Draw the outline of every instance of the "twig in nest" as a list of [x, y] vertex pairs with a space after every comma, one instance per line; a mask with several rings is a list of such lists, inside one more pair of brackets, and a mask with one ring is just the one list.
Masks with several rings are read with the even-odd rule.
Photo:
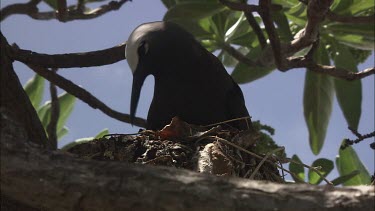
[[[261, 161], [253, 172], [249, 178], [249, 179], [253, 180], [256, 174], [259, 170], [260, 168], [267, 159], [272, 155], [279, 151], [285, 150], [285, 148], [283, 147], [281, 147], [276, 149], [266, 154], [266, 155]], [[246, 178], [250, 172], [250, 169], [245, 175], [244, 177]]]
[[[216, 140], [229, 145], [238, 149], [244, 152], [249, 154], [254, 157], [260, 159], [258, 160], [262, 160], [264, 158], [254, 153], [239, 146], [222, 138], [215, 136], [210, 136], [205, 138]], [[281, 169], [291, 174], [293, 174], [293, 173], [286, 169], [285, 169], [279, 165], [269, 160], [264, 161], [267, 162], [272, 165], [274, 165], [280, 169]]]
[[[211, 138], [219, 141], [232, 146], [238, 149], [251, 155], [256, 158], [263, 160], [264, 158], [239, 146], [224, 139], [216, 136], [210, 136], [206, 138]], [[317, 173], [327, 184], [332, 185], [333, 185], [332, 182], [327, 179], [315, 168], [302, 163], [300, 163], [288, 158], [287, 160], [296, 164], [301, 165]], [[271, 164], [272, 165], [274, 165], [280, 169], [294, 175], [293, 173], [279, 165], [275, 163], [268, 160], [265, 160], [265, 162], [267, 162]]]
[[[236, 118], [224, 121], [216, 123], [215, 123], [208, 125], [202, 126], [205, 127], [211, 127], [219, 125], [228, 123], [242, 120], [245, 120], [247, 125], [248, 130], [249, 129], [253, 128], [251, 126], [251, 116], [246, 116], [248, 117], [244, 117]], [[250, 119], [250, 123], [249, 121]]]

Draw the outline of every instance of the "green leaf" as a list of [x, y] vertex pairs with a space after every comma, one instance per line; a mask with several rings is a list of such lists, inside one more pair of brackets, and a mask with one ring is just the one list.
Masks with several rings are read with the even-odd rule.
[[177, 24], [183, 28], [187, 31], [194, 35], [198, 40], [209, 39], [213, 39], [213, 35], [210, 31], [205, 29], [208, 19], [209, 18], [204, 18], [206, 19], [197, 20], [177, 19], [170, 21]]
[[375, 1], [367, 0], [354, 0], [354, 3], [347, 9], [351, 12], [350, 13], [354, 15], [370, 9], [374, 9], [375, 3]]
[[334, 35], [334, 38], [340, 42], [341, 43], [350, 47], [359, 49], [364, 50], [374, 50], [375, 48], [375, 43], [373, 39], [368, 39], [365, 37], [360, 35], [346, 34], [340, 34], [338, 33]]
[[[306, 73], [305, 82], [303, 103], [305, 120], [306, 121], [309, 133], [309, 141], [312, 152], [316, 155], [319, 154], [324, 142], [329, 121], [332, 109], [334, 90], [333, 78], [324, 74], [319, 74], [309, 70]], [[321, 44], [317, 50], [315, 57], [316, 61], [321, 64], [329, 65], [329, 58], [326, 50], [322, 44]]]
[[[297, 164], [293, 162], [290, 162], [289, 166], [289, 170], [296, 175], [291, 175], [296, 182], [300, 183], [304, 183], [305, 179], [305, 174], [304, 167], [301, 165]], [[291, 159], [294, 161], [302, 164], [302, 162], [297, 155], [293, 155]]]
[[332, 24], [329, 24], [324, 27], [324, 31], [326, 31], [326, 33], [330, 33], [334, 35], [336, 34], [345, 35], [349, 34], [358, 35], [360, 36], [355, 37], [356, 39], [361, 40], [365, 39], [370, 40], [374, 40], [375, 33], [374, 30], [374, 26], [371, 24], [349, 24], [336, 23]]
[[164, 21], [170, 21], [174, 19], [181, 19], [198, 20], [204, 18], [209, 17], [221, 11], [225, 10], [225, 7], [221, 4], [217, 2], [183, 2], [185, 3], [181, 3], [177, 4], [169, 9], [166, 13], [164, 17]]
[[[238, 60], [233, 57], [226, 52], [227, 51], [222, 50], [219, 54], [218, 57], [220, 61], [221, 61], [224, 66], [229, 67], [233, 67], [237, 65], [238, 64]], [[248, 49], [245, 47], [241, 47], [237, 49], [237, 50], [243, 54], [244, 54], [248, 53]]]
[[280, 11], [272, 13], [273, 19], [275, 22], [276, 23], [278, 32], [279, 32], [280, 38], [283, 41], [291, 41], [293, 37], [293, 36], [290, 29], [289, 22], [286, 16], [283, 11]]
[[36, 110], [38, 109], [41, 103], [43, 97], [44, 89], [44, 78], [38, 75], [39, 74], [34, 74], [36, 75], [25, 83], [24, 89], [28, 96], [32, 104]]
[[[360, 80], [350, 81], [335, 78], [334, 82], [335, 84], [336, 96], [341, 109], [347, 122], [349, 126], [355, 129], [358, 129], [359, 122], [361, 114], [362, 94], [362, 86]], [[336, 50], [336, 52], [333, 57], [336, 67], [345, 69], [354, 72], [358, 72], [356, 61], [355, 59], [347, 47], [338, 44], [334, 46]]]
[[[334, 166], [333, 161], [324, 158], [320, 158], [320, 159], [315, 160], [312, 165], [312, 167], [322, 167], [317, 171], [324, 177], [325, 177], [333, 170]], [[323, 178], [319, 176], [316, 172], [309, 169], [308, 173], [309, 183], [314, 185], [319, 184], [323, 181]]]
[[342, 176], [337, 177], [336, 179], [332, 180], [333, 185], [336, 186], [344, 183], [345, 182], [349, 181], [352, 178], [356, 176], [360, 173], [358, 170], [355, 170], [350, 173]]
[[[270, 67], [263, 67], [259, 66], [251, 67], [248, 65], [241, 62], [234, 68], [234, 69], [231, 75], [236, 82], [239, 83], [248, 83], [252, 81], [256, 80], [265, 76], [272, 72], [275, 68], [274, 64]], [[263, 56], [262, 51], [262, 50], [259, 45], [257, 47], [250, 49], [249, 53], [246, 56], [254, 61]]]
[[75, 141], [68, 144], [61, 148], [62, 151], [66, 151], [75, 146], [79, 144], [86, 143], [92, 141], [96, 139], [102, 138], [103, 136], [108, 134], [109, 132], [110, 131], [106, 128], [101, 131], [94, 137], [88, 137], [77, 139]]
[[46, 129], [48, 125], [50, 117], [51, 102], [49, 101], [47, 101], [44, 105], [39, 108], [37, 112], [40, 120], [41, 120], [43, 127]]
[[101, 131], [96, 135], [95, 135], [94, 139], [98, 139], [101, 138], [106, 135], [110, 133], [109, 132], [108, 128], [106, 128]]
[[89, 142], [94, 140], [94, 138], [92, 137], [85, 137], [87, 138], [82, 138], [78, 139], [73, 142], [70, 143], [66, 145], [61, 148], [62, 151], [67, 151], [73, 147], [80, 144]]
[[350, 6], [351, 5], [353, 4], [353, 0], [334, 0], [334, 1], [331, 6], [331, 9], [334, 13], [339, 14], [344, 14], [344, 13], [348, 14], [348, 10]]
[[175, 0], [162, 0], [162, 2], [167, 9], [171, 8], [171, 7], [175, 6], [177, 1]]
[[76, 98], [72, 95], [68, 93], [65, 93], [59, 96], [60, 110], [60, 118], [59, 118], [57, 126], [58, 130], [62, 128], [65, 124], [68, 118], [72, 112], [75, 104]]
[[[57, 131], [60, 131], [63, 127], [64, 126], [67, 119], [73, 110], [76, 98], [68, 93], [64, 93], [58, 96], [59, 103], [60, 107], [60, 113], [58, 122], [57, 127]], [[46, 129], [48, 125], [50, 120], [51, 110], [51, 102], [49, 101], [38, 110], [38, 115], [41, 120], [42, 124]]]
[[[343, 183], [344, 186], [365, 185], [371, 184], [370, 183], [371, 177], [368, 171], [361, 161], [358, 157], [358, 156], [354, 149], [350, 146], [343, 150], [339, 149], [339, 154], [336, 158], [336, 165], [340, 176], [351, 174], [353, 171], [358, 170], [360, 173], [349, 180]], [[342, 145], [344, 142], [343, 140]]]
[[66, 135], [69, 131], [67, 127], [65, 125], [64, 127], [57, 131], [57, 134], [58, 140], [61, 140], [62, 137]]
[[43, 0], [45, 3], [53, 9], [56, 10], [58, 9], [58, 6], [57, 1], [59, 0]]

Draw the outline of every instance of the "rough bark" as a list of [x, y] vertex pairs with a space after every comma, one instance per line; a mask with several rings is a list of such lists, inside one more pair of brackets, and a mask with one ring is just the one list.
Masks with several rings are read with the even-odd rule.
[[[33, 146], [23, 141], [19, 134], [9, 133], [8, 128], [20, 127], [17, 123], [1, 119], [6, 122], [6, 127], [1, 130], [1, 190], [3, 195], [10, 199], [29, 206], [45, 210], [190, 210], [272, 210], [276, 208], [280, 210], [343, 210], [347, 209], [368, 210], [374, 208], [374, 187], [329, 188], [320, 186], [300, 185], [285, 185], [256, 181], [219, 177], [171, 168], [131, 165], [118, 162], [110, 162], [90, 161], [78, 159], [70, 155], [55, 151], [49, 151]], [[19, 128], [21, 132], [26, 130]]]
[[[27, 95], [23, 89], [20, 83], [18, 78], [13, 69], [12, 61], [8, 55], [8, 48], [9, 46], [6, 39], [0, 31], [1, 41], [1, 61], [0, 70], [1, 78], [0, 88], [1, 86], [0, 102], [1, 118], [3, 119], [12, 118], [20, 124], [19, 127], [26, 129], [23, 139], [24, 141], [33, 142], [44, 146], [52, 149], [53, 147], [47, 140], [47, 138], [41, 123]], [[3, 120], [1, 123], [1, 129], [5, 126]], [[13, 131], [17, 133], [17, 130]]]

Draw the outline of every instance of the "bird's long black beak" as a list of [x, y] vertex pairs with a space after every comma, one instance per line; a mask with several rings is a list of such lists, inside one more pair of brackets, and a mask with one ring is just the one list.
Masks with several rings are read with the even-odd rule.
[[130, 115], [130, 120], [131, 124], [133, 124], [139, 99], [141, 90], [142, 87], [144, 82], [147, 75], [141, 73], [137, 73], [137, 71], [134, 72], [133, 78], [132, 91], [131, 96]]

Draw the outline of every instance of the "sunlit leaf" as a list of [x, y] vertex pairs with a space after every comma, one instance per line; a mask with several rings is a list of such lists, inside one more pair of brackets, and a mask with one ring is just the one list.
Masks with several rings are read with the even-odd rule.
[[[333, 170], [334, 166], [333, 161], [323, 158], [321, 158], [314, 161], [311, 166], [314, 167], [322, 167], [317, 171], [324, 177], [325, 177]], [[323, 178], [319, 176], [316, 172], [309, 169], [308, 174], [309, 183], [312, 184], [320, 184], [323, 179]]]
[[183, 2], [185, 3], [181, 3], [177, 4], [169, 9], [166, 13], [164, 17], [164, 21], [169, 21], [175, 19], [183, 19], [198, 20], [207, 17], [209, 17], [226, 9], [223, 5], [217, 2]]
[[334, 1], [331, 6], [331, 10], [337, 14], [346, 14], [344, 13], [348, 14], [349, 12], [348, 10], [350, 6], [351, 5], [353, 4], [353, 0], [334, 0]]
[[[293, 173], [295, 174], [293, 175], [291, 175], [295, 181], [301, 183], [305, 181], [305, 174], [304, 167], [301, 165], [297, 164], [293, 162], [290, 162], [289, 166], [289, 170]], [[297, 155], [293, 155], [291, 159], [296, 162], [302, 164], [302, 162], [298, 156]]]
[[[248, 83], [252, 81], [256, 80], [265, 76], [272, 72], [275, 68], [274, 64], [270, 67], [253, 66], [251, 67], [248, 65], [241, 62], [237, 64], [237, 65], [234, 69], [231, 75], [232, 75], [233, 79], [238, 83]], [[259, 45], [255, 48], [252, 48], [246, 56], [254, 61], [255, 61], [262, 56], [262, 50]]]
[[[76, 98], [68, 93], [64, 93], [58, 96], [59, 103], [60, 107], [60, 113], [58, 122], [57, 127], [57, 131], [61, 130], [65, 124], [65, 123], [67, 119], [70, 115], [73, 110]], [[51, 103], [52, 102], [48, 101], [38, 110], [38, 115], [41, 120], [42, 124], [46, 129], [48, 125], [50, 120], [51, 110]]]
[[91, 141], [95, 139], [92, 137], [87, 137], [85, 138], [81, 138], [76, 140], [72, 142], [67, 144], [61, 148], [62, 151], [66, 151], [75, 146], [79, 144], [86, 143]]
[[24, 89], [28, 96], [32, 104], [36, 110], [38, 109], [41, 103], [43, 97], [44, 89], [44, 78], [40, 76], [37, 74], [35, 74], [35, 76], [25, 83]]
[[66, 135], [69, 131], [69, 130], [65, 125], [64, 127], [57, 131], [57, 136], [58, 140], [61, 140], [62, 137]]
[[[334, 86], [332, 77], [324, 74], [319, 74], [308, 70], [306, 73], [305, 82], [303, 103], [305, 120], [306, 121], [309, 133], [309, 141], [312, 152], [316, 155], [319, 153], [323, 146], [330, 117], [332, 109], [334, 90]], [[329, 65], [329, 58], [327, 52], [322, 44], [321, 44], [316, 53], [315, 56], [316, 61], [321, 64]]]
[[342, 176], [347, 175], [351, 173], [357, 169], [360, 173], [349, 180], [343, 183], [343, 185], [347, 186], [360, 185], [366, 185], [370, 184], [370, 181], [371, 177], [368, 171], [359, 158], [357, 154], [354, 149], [350, 146], [343, 150], [339, 149], [339, 154], [336, 159], [336, 166], [341, 177]]
[[104, 135], [108, 135], [109, 133], [109, 132], [108, 128], [106, 128], [104, 129], [98, 133], [98, 134], [94, 136], [94, 139], [102, 138]]
[[370, 9], [373, 9], [375, 5], [375, 1], [367, 0], [353, 0], [353, 4], [351, 4], [351, 6], [347, 9], [351, 12], [350, 13], [354, 15]]
[[75, 146], [79, 144], [86, 143], [94, 140], [97, 139], [101, 138], [105, 135], [109, 134], [109, 130], [106, 128], [105, 128], [96, 135], [94, 136], [96, 137], [88, 137], [77, 139], [74, 141], [68, 144], [61, 148], [61, 150], [66, 151]]
[[342, 176], [340, 176], [335, 179], [331, 181], [335, 187], [336, 186], [342, 184], [345, 182], [349, 181], [352, 178], [358, 175], [359, 175], [360, 172], [357, 170], [355, 170], [350, 173]]
[[[334, 82], [335, 84], [336, 96], [341, 109], [348, 124], [348, 125], [353, 128], [357, 130], [361, 114], [362, 94], [362, 86], [360, 80], [350, 81], [335, 78]], [[345, 69], [349, 71], [356, 72], [358, 71], [356, 62], [353, 56], [347, 47], [340, 45], [335, 45], [336, 52], [333, 57], [336, 67]]]
[[334, 38], [341, 43], [354, 48], [365, 50], [374, 50], [375, 48], [375, 43], [373, 39], [368, 39], [365, 37], [359, 35], [347, 34], [336, 34], [335, 33]]
[[279, 33], [280, 39], [284, 41], [291, 41], [293, 37], [290, 29], [289, 22], [286, 16], [283, 11], [280, 11], [272, 13], [273, 19], [275, 22], [277, 26], [277, 29]]
[[[218, 56], [219, 60], [223, 63], [224, 66], [229, 67], [233, 67], [237, 65], [238, 64], [238, 60], [233, 57], [226, 52], [227, 51], [222, 50], [219, 54]], [[240, 53], [244, 54], [244, 55], [248, 53], [248, 49], [245, 47], [241, 47], [237, 49]]]

